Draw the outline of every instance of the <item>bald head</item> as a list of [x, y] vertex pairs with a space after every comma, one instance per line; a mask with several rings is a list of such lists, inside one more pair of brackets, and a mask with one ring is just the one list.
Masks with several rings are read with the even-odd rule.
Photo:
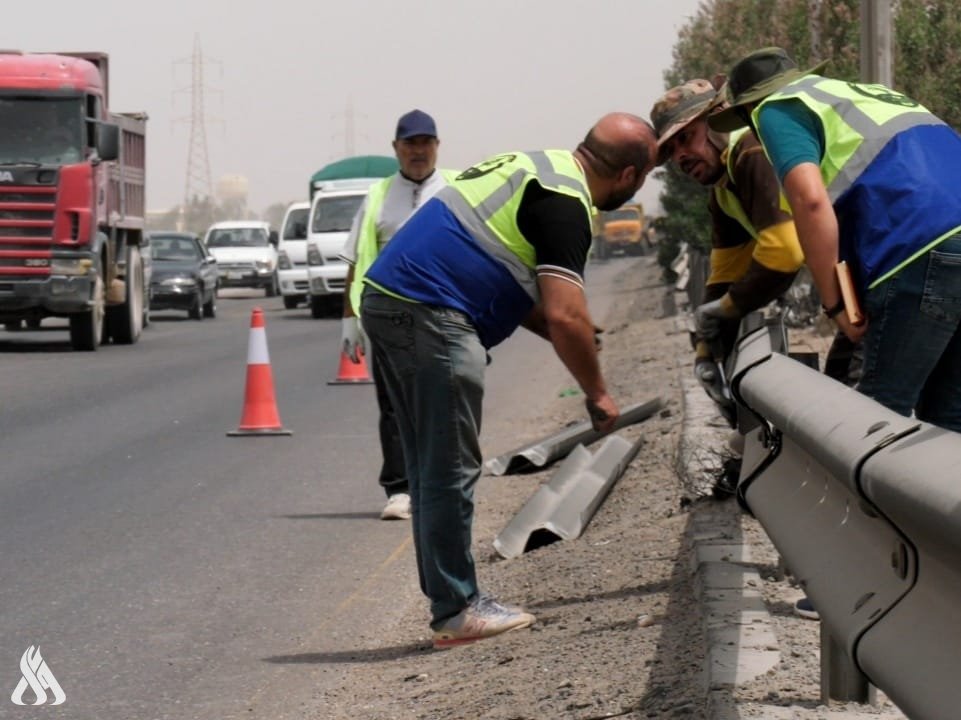
[[615, 112], [603, 116], [591, 129], [574, 152], [584, 167], [595, 204], [601, 210], [616, 208], [631, 198], [642, 185], [647, 175], [654, 166], [657, 155], [656, 133], [651, 125], [641, 117], [629, 113]]
[[628, 113], [617, 112], [604, 115], [590, 130], [582, 143], [578, 146], [578, 150], [597, 175], [610, 178], [629, 167], [634, 167], [639, 173], [646, 174], [651, 169], [656, 158], [656, 133], [650, 124], [641, 117]]

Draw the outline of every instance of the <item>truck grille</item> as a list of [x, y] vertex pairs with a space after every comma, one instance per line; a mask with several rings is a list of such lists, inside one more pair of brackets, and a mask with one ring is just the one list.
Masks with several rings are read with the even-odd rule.
[[56, 197], [56, 188], [48, 186], [0, 186], [0, 276], [11, 278], [49, 275]]

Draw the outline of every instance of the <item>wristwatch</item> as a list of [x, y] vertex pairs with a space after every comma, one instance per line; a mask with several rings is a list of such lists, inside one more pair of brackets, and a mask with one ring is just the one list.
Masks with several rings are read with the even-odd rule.
[[841, 311], [845, 309], [845, 303], [842, 296], [835, 305], [829, 308], [823, 305], [822, 304], [822, 309], [825, 315], [830, 319], [835, 318]]

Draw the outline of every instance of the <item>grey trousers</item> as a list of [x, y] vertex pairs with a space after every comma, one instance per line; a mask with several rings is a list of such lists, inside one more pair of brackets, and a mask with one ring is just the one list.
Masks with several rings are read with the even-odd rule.
[[474, 486], [481, 473], [480, 434], [486, 352], [468, 318], [457, 310], [405, 302], [368, 289], [362, 298], [362, 321], [398, 423], [411, 498], [413, 536], [421, 590], [430, 600], [433, 626], [462, 610], [478, 592], [471, 546]]

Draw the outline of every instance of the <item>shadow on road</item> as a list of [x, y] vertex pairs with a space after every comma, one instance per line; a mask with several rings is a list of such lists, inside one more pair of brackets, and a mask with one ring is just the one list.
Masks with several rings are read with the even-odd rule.
[[6, 340], [0, 340], [0, 353], [37, 353], [41, 352], [54, 353], [73, 353], [69, 340], [57, 342], [22, 339], [10, 341]]
[[344, 512], [305, 514], [294, 514], [278, 516], [287, 519], [301, 520], [322, 519], [355, 520], [362, 519], [380, 519], [380, 513], [371, 511], [369, 512]]
[[655, 593], [663, 592], [672, 588], [672, 583], [668, 580], [659, 580], [654, 582], [631, 586], [626, 586], [614, 591], [593, 593], [585, 596], [565, 597], [552, 600], [538, 601], [528, 603], [529, 609], [547, 610], [577, 604], [585, 604], [605, 600], [640, 597]]
[[267, 657], [263, 661], [276, 664], [345, 664], [387, 662], [434, 652], [432, 645], [420, 643], [409, 644], [382, 648], [362, 649], [355, 649], [339, 651], [308, 653]]

